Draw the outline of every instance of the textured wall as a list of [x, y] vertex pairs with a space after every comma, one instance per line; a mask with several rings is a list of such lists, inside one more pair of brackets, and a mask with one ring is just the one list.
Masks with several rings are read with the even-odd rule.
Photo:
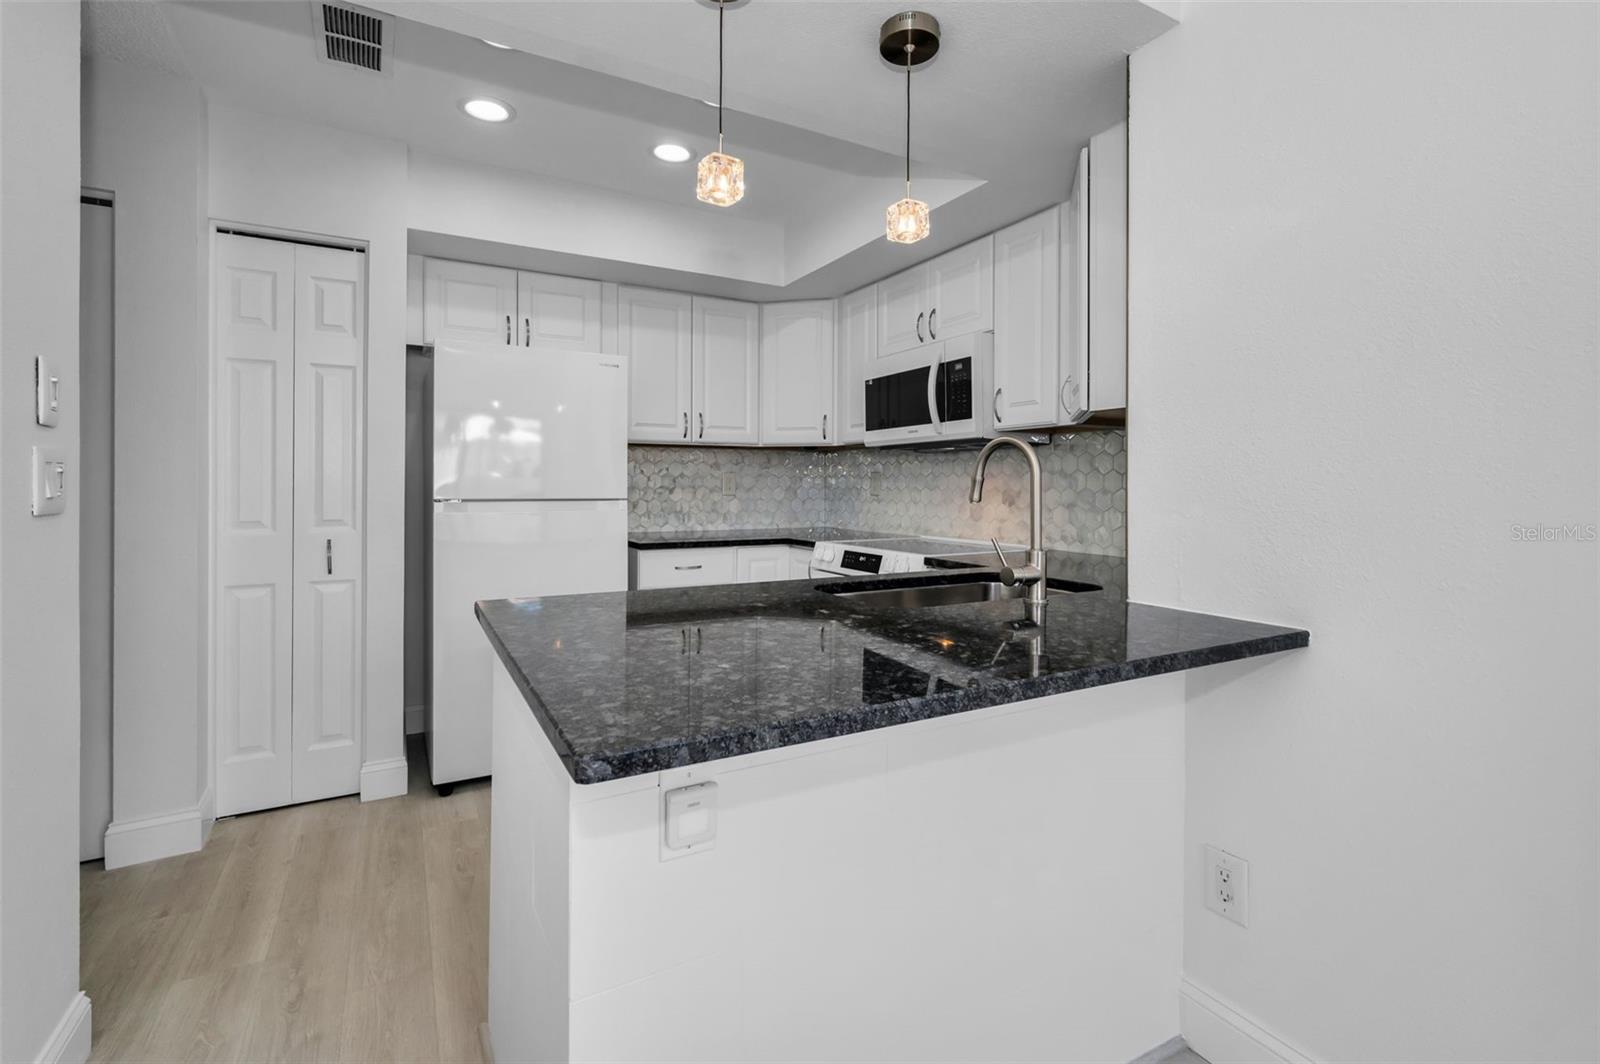
[[[966, 501], [975, 452], [936, 453], [856, 448], [840, 452], [637, 446], [630, 448], [630, 522], [634, 530], [704, 529], [828, 525], [872, 530], [1026, 541], [1028, 513], [1026, 466], [1021, 457], [1008, 450], [994, 456], [986, 481], [985, 501], [975, 507]], [[1123, 430], [1058, 435], [1053, 445], [1038, 449], [1044, 470], [1045, 541], [1051, 547], [1120, 556], [1126, 554], [1126, 439]], [[722, 473], [734, 474], [734, 495], [723, 495]]]

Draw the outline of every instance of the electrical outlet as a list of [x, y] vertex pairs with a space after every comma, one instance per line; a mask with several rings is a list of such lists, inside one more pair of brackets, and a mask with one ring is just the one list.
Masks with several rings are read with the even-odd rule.
[[733, 497], [736, 493], [736, 485], [735, 474], [731, 472], [725, 472], [721, 474], [721, 483], [722, 495], [726, 497]]
[[1205, 847], [1205, 904], [1208, 909], [1242, 926], [1248, 926], [1248, 864], [1245, 860], [1210, 845]]
[[877, 497], [881, 494], [882, 480], [882, 473], [879, 471], [870, 471], [868, 477], [868, 494], [872, 497]]

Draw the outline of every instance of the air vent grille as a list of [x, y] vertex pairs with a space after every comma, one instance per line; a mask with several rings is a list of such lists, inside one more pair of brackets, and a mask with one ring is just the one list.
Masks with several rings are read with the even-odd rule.
[[386, 73], [385, 45], [387, 17], [345, 4], [318, 3], [313, 6], [317, 10], [321, 57], [326, 61], [355, 67], [375, 72]]

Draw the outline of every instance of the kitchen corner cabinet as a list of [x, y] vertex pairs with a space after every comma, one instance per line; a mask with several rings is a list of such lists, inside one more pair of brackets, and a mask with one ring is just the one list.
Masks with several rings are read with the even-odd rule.
[[997, 428], [1016, 429], [1054, 426], [1058, 421], [1057, 381], [1059, 372], [1060, 292], [1059, 208], [1053, 208], [994, 233], [994, 393], [992, 399]]
[[833, 417], [835, 333], [833, 300], [817, 300], [786, 303], [770, 303], [762, 306], [760, 441], [764, 444], [783, 446], [826, 445], [836, 443], [837, 420]]
[[630, 442], [681, 443], [690, 441], [690, 420], [692, 359], [692, 297], [677, 293], [621, 285], [617, 295], [618, 311], [617, 337], [618, 353], [629, 358], [629, 438]]
[[994, 245], [992, 236], [987, 236], [878, 283], [877, 288], [877, 357], [882, 358], [940, 340], [993, 328], [994, 313]]
[[870, 286], [840, 298], [837, 309], [836, 348], [836, 388], [835, 411], [839, 424], [835, 444], [864, 443], [865, 421], [863, 384], [868, 375], [867, 370], [875, 357], [877, 338], [876, 314], [877, 300], [875, 286]]
[[690, 437], [694, 443], [751, 445], [759, 443], [760, 369], [760, 310], [756, 304], [695, 296], [692, 302], [692, 335]]

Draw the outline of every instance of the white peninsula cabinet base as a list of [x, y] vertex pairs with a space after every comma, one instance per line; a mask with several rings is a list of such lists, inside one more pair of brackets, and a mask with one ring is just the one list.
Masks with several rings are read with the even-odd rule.
[[[1183, 868], [1184, 675], [1175, 673], [598, 784], [575, 785], [502, 664], [495, 667], [489, 1015], [490, 1037], [498, 1061], [1130, 1061], [1177, 1034]], [[707, 850], [663, 857], [663, 793], [702, 780], [717, 783], [716, 838]]]

